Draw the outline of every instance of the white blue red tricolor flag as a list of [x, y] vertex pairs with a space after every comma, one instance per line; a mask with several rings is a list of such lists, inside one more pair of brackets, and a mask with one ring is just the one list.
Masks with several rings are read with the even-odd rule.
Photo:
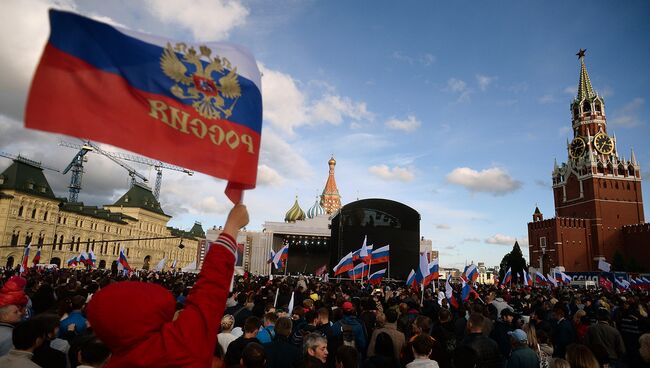
[[350, 252], [340, 260], [338, 264], [333, 268], [334, 274], [335, 276], [341, 274], [350, 270], [354, 268], [353, 257], [353, 252]]
[[390, 260], [390, 245], [387, 245], [376, 249], [371, 252], [372, 264], [377, 264], [388, 263]]
[[37, 249], [37, 251], [34, 257], [33, 258], [32, 262], [33, 266], [35, 266], [40, 262], [42, 246], [38, 246]]
[[111, 26], [68, 12], [50, 10], [51, 33], [32, 82], [25, 115], [25, 125], [29, 128], [61, 133], [114, 145], [155, 159], [174, 164], [227, 180], [226, 195], [235, 203], [241, 201], [242, 190], [255, 188], [262, 124], [261, 74], [253, 57], [244, 47], [227, 43], [194, 43], [178, 42]]
[[20, 267], [20, 271], [21, 273], [26, 272], [27, 268], [28, 262], [29, 253], [31, 245], [31, 242], [25, 245], [22, 259]]
[[347, 272], [349, 276], [352, 280], [356, 280], [361, 279], [367, 276], [368, 275], [369, 267], [362, 262]]
[[125, 270], [131, 271], [131, 268], [129, 264], [128, 265], [128, 260], [123, 248], [120, 251], [118, 261], [118, 270], [122, 270], [127, 269]]
[[380, 284], [382, 280], [386, 273], [387, 269], [382, 269], [380, 270], [375, 272], [368, 277], [368, 282], [371, 284], [376, 285]]
[[512, 279], [512, 275], [511, 268], [508, 268], [507, 272], [504, 274], [504, 278], [502, 281], [501, 285], [506, 285], [506, 283], [509, 287], [509, 283], [510, 285]]

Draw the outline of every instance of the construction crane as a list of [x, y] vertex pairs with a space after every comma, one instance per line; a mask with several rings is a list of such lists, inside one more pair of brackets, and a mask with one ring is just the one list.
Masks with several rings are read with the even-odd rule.
[[[148, 159], [148, 158], [120, 152], [104, 152], [103, 154], [108, 157], [135, 162], [153, 167], [157, 171], [154, 192], [155, 199], [159, 199], [162, 179], [162, 173], [163, 169], [172, 170], [182, 172], [190, 176], [191, 176], [195, 173], [190, 170], [177, 166], [164, 163], [160, 161]], [[67, 147], [83, 150], [83, 146], [66, 142], [61, 142], [60, 145]]]
[[82, 145], [75, 144], [61, 141], [59, 145], [80, 150], [78, 152], [63, 172], [64, 176], [68, 171], [72, 170], [72, 175], [69, 190], [69, 202], [78, 202], [78, 195], [81, 189], [83, 170], [83, 162], [88, 160], [84, 157], [89, 152], [93, 152], [105, 156], [126, 170], [127, 170], [131, 179], [131, 187], [135, 184], [137, 180], [136, 177], [141, 179], [144, 182], [148, 182], [147, 178], [128, 165], [113, 157], [111, 152], [104, 151], [97, 145], [90, 141], [83, 141]]
[[61, 172], [59, 170], [42, 165], [41, 162], [36, 161], [29, 159], [26, 158], [20, 155], [14, 155], [9, 153], [3, 152], [0, 151], [0, 157], [3, 157], [18, 161], [37, 167], [41, 169], [45, 169], [57, 172]]

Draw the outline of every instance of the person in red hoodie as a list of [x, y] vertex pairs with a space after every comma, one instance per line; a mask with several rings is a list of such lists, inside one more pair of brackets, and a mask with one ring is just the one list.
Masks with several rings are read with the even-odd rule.
[[111, 349], [112, 356], [106, 367], [211, 367], [214, 349], [217, 342], [217, 333], [224, 310], [234, 270], [236, 250], [236, 237], [239, 229], [248, 224], [249, 218], [245, 205], [238, 204], [230, 211], [223, 231], [217, 240], [212, 244], [203, 264], [201, 272], [186, 301], [185, 307], [176, 320], [173, 320], [176, 304], [172, 293], [157, 284], [138, 282], [120, 282], [107, 286], [94, 295], [86, 309], [89, 322], [97, 336]]

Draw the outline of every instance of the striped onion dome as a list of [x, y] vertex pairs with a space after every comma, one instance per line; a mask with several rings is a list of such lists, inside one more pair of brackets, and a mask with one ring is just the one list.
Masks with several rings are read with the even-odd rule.
[[296, 195], [296, 199], [293, 205], [287, 212], [285, 216], [285, 222], [295, 222], [301, 220], [305, 220], [305, 214], [303, 210], [299, 206], [297, 197]]
[[314, 204], [307, 212], [307, 217], [311, 219], [312, 219], [320, 215], [326, 214], [325, 213], [325, 211], [321, 205], [320, 205], [318, 197], [317, 198]]

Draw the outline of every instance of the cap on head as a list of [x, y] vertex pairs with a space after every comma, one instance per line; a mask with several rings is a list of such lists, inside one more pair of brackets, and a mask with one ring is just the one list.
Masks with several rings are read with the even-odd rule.
[[507, 334], [513, 338], [516, 341], [523, 343], [527, 342], [527, 336], [525, 332], [521, 329], [516, 329], [516, 330], [508, 332]]
[[342, 308], [344, 312], [349, 312], [354, 311], [354, 306], [351, 302], [347, 301], [343, 303], [341, 307]]

